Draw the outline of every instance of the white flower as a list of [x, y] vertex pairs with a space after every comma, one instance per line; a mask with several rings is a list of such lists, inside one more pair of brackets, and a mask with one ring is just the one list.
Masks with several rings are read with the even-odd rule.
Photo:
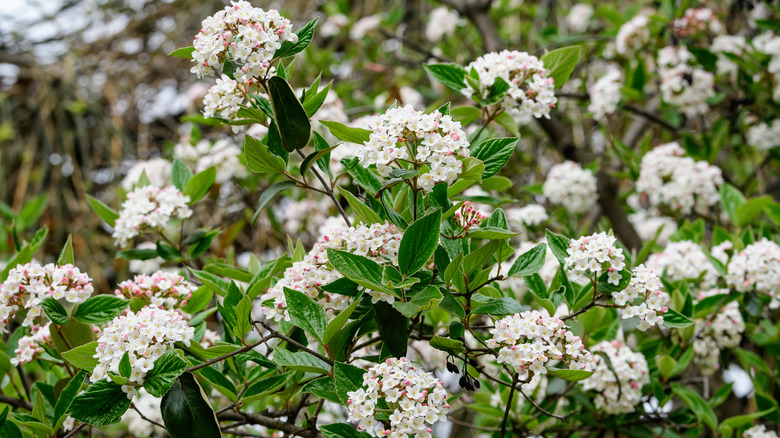
[[623, 86], [623, 74], [619, 67], [614, 65], [610, 65], [606, 73], [593, 84], [588, 90], [590, 99], [588, 110], [593, 113], [595, 119], [599, 119], [615, 111], [621, 98], [621, 89]]
[[760, 241], [751, 244], [741, 251], [733, 255], [728, 265], [726, 280], [730, 286], [741, 292], [745, 292], [753, 290], [768, 295], [772, 298], [770, 308], [775, 309], [780, 307], [780, 245], [765, 238]]
[[681, 37], [690, 37], [708, 30], [713, 33], [719, 33], [723, 29], [723, 25], [713, 11], [708, 8], [694, 8], [687, 9], [682, 17], [672, 22], [672, 31]]
[[542, 187], [544, 193], [551, 203], [563, 206], [573, 213], [582, 213], [586, 212], [595, 206], [598, 200], [597, 185], [596, 178], [590, 170], [584, 169], [571, 160], [552, 166]]
[[710, 106], [706, 101], [715, 95], [714, 84], [714, 75], [694, 65], [695, 57], [687, 50], [686, 46], [669, 46], [661, 49], [658, 53], [657, 65], [661, 81], [660, 88], [663, 100], [667, 103], [683, 110], [688, 117], [694, 117], [699, 114], [708, 113]]
[[453, 35], [459, 26], [459, 16], [456, 11], [448, 9], [447, 7], [442, 6], [432, 10], [429, 14], [429, 20], [426, 26], [425, 33], [427, 40], [434, 43], [442, 40], [442, 38]]
[[566, 20], [569, 30], [574, 33], [583, 33], [588, 29], [594, 10], [592, 6], [584, 3], [579, 3], [572, 6], [566, 18]]
[[194, 65], [190, 71], [200, 77], [214, 75], [229, 54], [233, 61], [242, 66], [235, 71], [236, 76], [263, 77], [273, 75], [275, 71], [270, 62], [283, 42], [295, 43], [299, 38], [292, 31], [293, 26], [289, 20], [283, 17], [274, 9], [267, 11], [253, 7], [249, 2], [240, 0], [213, 15], [203, 20], [201, 30], [192, 43], [196, 50], [192, 54]]
[[160, 228], [166, 225], [174, 218], [187, 218], [191, 216], [192, 212], [187, 204], [190, 200], [189, 196], [185, 196], [174, 187], [159, 188], [151, 186], [137, 188], [128, 194], [114, 226], [113, 236], [117, 246], [124, 246], [132, 239], [140, 234], [142, 227]]
[[19, 338], [17, 348], [13, 351], [16, 355], [10, 359], [11, 364], [15, 366], [31, 362], [40, 354], [44, 353], [45, 351], [42, 345], [53, 345], [50, 334], [49, 328], [50, 322], [42, 326], [33, 326], [32, 331], [33, 335], [26, 335]]
[[204, 116], [207, 118], [219, 117], [225, 119], [232, 119], [236, 118], [240, 105], [244, 103], [245, 97], [244, 87], [246, 87], [246, 83], [232, 79], [223, 74], [222, 77], [216, 80], [216, 84], [209, 89], [203, 100], [204, 107]]
[[623, 314], [623, 319], [638, 317], [640, 322], [637, 328], [643, 331], [652, 326], [664, 324], [662, 314], [668, 310], [667, 306], [670, 300], [669, 295], [661, 290], [663, 285], [657, 273], [643, 265], [639, 265], [632, 270], [632, 277], [630, 283], [624, 290], [612, 293], [616, 305], [625, 307]]
[[536, 57], [525, 52], [503, 50], [499, 52], [491, 52], [479, 57], [465, 68], [468, 73], [474, 69], [479, 75], [479, 90], [474, 90], [469, 83], [462, 93], [466, 96], [478, 100], [487, 95], [497, 79], [501, 78], [510, 87], [501, 102], [502, 107], [518, 118], [541, 117], [549, 118], [550, 110], [557, 104], [557, 99], [554, 94], [555, 85], [553, 79], [548, 76], [549, 72], [545, 68], [543, 62]]
[[[739, 346], [745, 328], [745, 324], [739, 308], [739, 303], [732, 301], [721, 308], [713, 319], [708, 315], [703, 318], [696, 319], [696, 332], [700, 334], [694, 341], [694, 362], [701, 366], [700, 370], [703, 375], [711, 375], [720, 368], [720, 350], [728, 348], [735, 348]], [[695, 303], [712, 296], [729, 294], [729, 289], [712, 289], [700, 291]]]
[[153, 159], [136, 161], [130, 168], [121, 183], [122, 188], [127, 191], [132, 190], [134, 185], [137, 183], [142, 174], [145, 174], [151, 185], [158, 187], [164, 187], [170, 184], [171, 163], [163, 158], [155, 158]]
[[381, 23], [381, 17], [377, 14], [373, 15], [362, 17], [356, 22], [352, 26], [349, 32], [349, 38], [353, 40], [358, 40], [363, 38], [370, 31], [378, 27]]
[[610, 364], [600, 355], [593, 353], [593, 368], [594, 374], [581, 382], [584, 390], [593, 390], [599, 393], [595, 399], [596, 408], [610, 414], [630, 413], [641, 400], [642, 394], [642, 387], [650, 382], [647, 362], [643, 354], [632, 351], [628, 346], [617, 340], [610, 341], [603, 341], [590, 349], [594, 352], [603, 352], [610, 358]]
[[601, 276], [605, 271], [608, 275], [608, 283], [618, 285], [622, 277], [620, 271], [625, 268], [625, 257], [622, 249], [615, 247], [617, 240], [614, 236], [601, 232], [589, 236], [585, 236], [578, 239], [572, 239], [567, 250], [569, 256], [564, 260], [566, 269], [571, 270], [591, 278]]
[[643, 15], [637, 15], [621, 26], [616, 37], [616, 45], [615, 49], [618, 54], [623, 55], [629, 55], [649, 42], [650, 34], [648, 26], [649, 22], [648, 18]]
[[549, 219], [548, 214], [543, 206], [536, 204], [530, 204], [522, 207], [514, 207], [506, 209], [505, 213], [507, 221], [511, 227], [513, 226], [519, 228], [539, 226]]
[[[415, 438], [426, 438], [431, 436], [431, 426], [438, 422], [446, 421], [450, 406], [447, 402], [447, 393], [444, 389], [441, 381], [432, 374], [414, 367], [407, 358], [388, 358], [383, 362], [369, 368], [363, 377], [363, 387], [347, 394], [349, 398], [347, 404], [349, 412], [348, 421], [359, 423], [357, 429], [376, 437], [406, 437], [411, 435]], [[375, 417], [376, 403], [383, 399], [393, 411], [389, 416], [390, 428], [386, 429]]]
[[780, 119], [775, 119], [768, 123], [761, 123], [750, 127], [746, 135], [748, 144], [759, 150], [767, 150], [780, 145]]
[[733, 61], [724, 55], [724, 53], [729, 53], [734, 55], [741, 56], [747, 47], [747, 43], [745, 37], [736, 35], [720, 35], [714, 38], [710, 47], [710, 51], [718, 55], [718, 58], [716, 66], [718, 74], [725, 75], [735, 78], [738, 70], [738, 65]]
[[430, 192], [435, 184], [442, 182], [450, 183], [455, 181], [463, 168], [460, 158], [469, 157], [468, 139], [459, 122], [453, 121], [451, 117], [436, 111], [430, 114], [424, 114], [408, 105], [404, 107], [392, 108], [370, 125], [372, 131], [369, 141], [356, 153], [363, 166], [376, 165], [377, 171], [385, 178], [389, 177], [395, 163], [413, 161], [416, 167], [424, 164], [430, 166], [430, 172], [417, 175], [418, 183], [423, 190]]
[[670, 242], [662, 252], [650, 255], [646, 263], [647, 267], [658, 273], [665, 273], [669, 280], [673, 282], [684, 280], [697, 280], [701, 278], [701, 285], [704, 287], [710, 287], [716, 284], [719, 275], [704, 253], [699, 245], [690, 241]]
[[664, 206], [686, 215], [694, 211], [704, 214], [708, 213], [710, 208], [720, 202], [719, 187], [723, 182], [722, 172], [718, 167], [711, 165], [705, 161], [695, 161], [691, 158], [686, 156], [684, 151], [677, 142], [673, 142], [658, 146], [644, 155], [641, 162], [640, 174], [636, 184], [637, 191], [648, 195], [650, 203], [654, 208]]
[[629, 220], [632, 224], [643, 241], [648, 241], [656, 237], [659, 229], [663, 226], [663, 230], [657, 235], [656, 243], [660, 245], [666, 245], [673, 234], [677, 231], [678, 227], [677, 223], [671, 218], [664, 216], [660, 216], [644, 210], [640, 210], [629, 215]]
[[777, 438], [778, 434], [775, 432], [767, 429], [765, 425], [760, 424], [747, 429], [742, 435], [743, 438]]

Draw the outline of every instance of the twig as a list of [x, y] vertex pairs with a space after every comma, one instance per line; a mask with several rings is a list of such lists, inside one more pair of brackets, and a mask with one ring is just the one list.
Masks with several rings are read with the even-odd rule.
[[211, 365], [238, 354], [243, 353], [249, 351], [267, 341], [274, 338], [276, 336], [269, 335], [253, 343], [234, 351], [218, 357], [198, 365], [196, 365], [185, 370], [187, 372], [193, 372]]
[[139, 414], [142, 419], [154, 425], [155, 426], [162, 428], [163, 430], [167, 430], [165, 426], [157, 422], [146, 417], [134, 404], [135, 403], [131, 403], [131, 407]]
[[513, 382], [510, 391], [501, 426], [501, 438], [505, 438], [506, 437], [508, 417], [510, 412], [512, 408], [512, 404], [515, 391], [517, 387], [517, 374], [513, 374]]
[[62, 438], [71, 438], [77, 435], [79, 431], [83, 428], [87, 426], [87, 423], [82, 423], [77, 426], [71, 431]]
[[258, 323], [271, 333], [270, 337], [271, 336], [281, 339], [290, 344], [298, 348], [311, 354], [327, 363], [328, 365], [333, 366], [333, 361], [317, 352], [312, 350], [287, 336], [280, 333], [276, 331], [272, 328], [262, 321], [253, 321], [253, 324]]

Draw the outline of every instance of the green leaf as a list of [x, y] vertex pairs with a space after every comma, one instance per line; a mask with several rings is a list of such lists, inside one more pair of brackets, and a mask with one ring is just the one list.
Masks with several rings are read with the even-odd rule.
[[58, 258], [57, 262], [57, 266], [61, 266], [69, 264], [74, 264], [74, 257], [72, 243], [72, 235], [69, 235], [67, 240]]
[[565, 264], [565, 260], [568, 256], [568, 251], [571, 240], [567, 237], [554, 233], [547, 229], [545, 231], [547, 242], [551, 250], [559, 262], [562, 266]]
[[191, 197], [190, 198], [189, 204], [193, 204], [201, 199], [206, 195], [213, 185], [216, 179], [216, 168], [213, 166], [205, 170], [194, 175], [187, 183], [182, 191], [183, 195]]
[[[210, 366], [199, 369], [198, 371], [203, 378], [204, 378], [218, 391], [228, 397], [231, 401], [235, 402], [237, 398], [237, 394], [235, 386], [226, 376], [226, 375]], [[242, 398], [245, 403], [249, 402], [245, 398]]]
[[160, 409], [162, 417], [168, 433], [173, 438], [183, 438], [200, 437], [204, 438], [221, 437], [221, 431], [214, 412], [205, 393], [191, 373], [183, 373], [174, 383], [169, 390], [162, 398]]
[[719, 427], [719, 431], [721, 428], [728, 427], [734, 429], [747, 425], [751, 423], [755, 420], [766, 418], [766, 417], [777, 409], [774, 407], [761, 411], [743, 415], [735, 416], [728, 418], [723, 421]]
[[675, 328], [684, 328], [694, 324], [694, 322], [685, 316], [681, 314], [673, 309], [668, 309], [668, 311], [663, 314], [663, 325], [668, 327]]
[[49, 330], [57, 351], [66, 351], [72, 348], [86, 344], [95, 340], [95, 333], [92, 326], [72, 319], [68, 323], [59, 327], [50, 325]]
[[[309, 117], [313, 116], [320, 108], [324, 102], [331, 88], [332, 81], [318, 91], [314, 88], [307, 91], [305, 100], [303, 102], [303, 106], [306, 112]], [[316, 136], [320, 135], [315, 132], [316, 131], [312, 133]]]
[[47, 204], [47, 194], [42, 194], [37, 196], [24, 203], [17, 216], [15, 224], [17, 230], [25, 230], [29, 228], [39, 220], [46, 208]]
[[99, 362], [98, 359], [94, 358], [98, 345], [98, 341], [91, 342], [61, 353], [62, 357], [69, 363], [78, 368], [91, 372]]
[[243, 341], [247, 334], [251, 332], [252, 328], [251, 319], [252, 303], [252, 299], [246, 296], [244, 296], [237, 305], [235, 309], [235, 314], [236, 318], [235, 325], [233, 332], [237, 339]]
[[567, 82], [574, 71], [580, 58], [581, 50], [580, 46], [570, 46], [557, 49], [550, 52], [541, 57], [545, 69], [549, 71], [548, 76], [553, 79], [556, 88], [560, 88]]
[[190, 270], [196, 278], [202, 282], [205, 285], [212, 289], [213, 292], [220, 296], [224, 296], [229, 286], [229, 282], [217, 276], [212, 274], [205, 271], [190, 268]]
[[441, 351], [456, 355], [465, 352], [465, 347], [463, 342], [456, 340], [442, 337], [438, 336], [434, 336], [429, 342], [431, 347]]
[[[462, 160], [462, 168], [458, 183], [459, 182], [464, 181], [464, 182], [468, 181], [481, 182], [485, 167], [483, 162], [473, 157], [468, 157]], [[448, 192], [448, 196], [453, 196]], [[454, 184], [451, 188], [455, 188]]]
[[186, 47], [178, 48], [167, 55], [169, 56], [188, 59], [192, 59], [192, 54], [195, 50], [196, 49], [192, 46], [188, 46]]
[[424, 266], [432, 256], [439, 242], [439, 232], [441, 220], [441, 209], [437, 210], [417, 220], [407, 229], [402, 238], [399, 249], [398, 259], [400, 272], [406, 276], [412, 275]]
[[743, 194], [735, 187], [725, 182], [720, 188], [720, 192], [721, 202], [724, 209], [728, 214], [732, 222], [736, 224], [736, 213], [739, 207], [747, 202]]
[[772, 197], [767, 195], [767, 196], [752, 198], [737, 208], [734, 219], [737, 226], [742, 227], [747, 225], [760, 215], [767, 206], [773, 203]]
[[334, 363], [334, 380], [337, 394], [342, 403], [346, 404], [348, 399], [347, 393], [355, 391], [359, 389], [363, 386], [363, 377], [366, 371], [353, 365], [339, 362]]
[[527, 310], [516, 300], [509, 297], [498, 298], [490, 299], [488, 302], [472, 311], [472, 314], [488, 314], [496, 316], [511, 315], [521, 313]]
[[440, 64], [424, 64], [423, 67], [436, 81], [449, 88], [460, 93], [466, 86], [464, 80], [466, 75], [466, 71], [462, 66], [452, 63], [442, 63]]
[[124, 311], [130, 301], [115, 296], [107, 295], [97, 295], [87, 299], [84, 303], [80, 304], [75, 312], [74, 317], [78, 321], [89, 324], [97, 324], [109, 322]]
[[171, 387], [173, 383], [184, 371], [187, 367], [187, 363], [173, 350], [168, 350], [154, 362], [154, 367], [145, 375], [143, 387], [150, 394], [156, 397], [162, 397]]
[[73, 400], [79, 392], [87, 374], [85, 371], [79, 371], [68, 383], [62, 390], [58, 396], [54, 411], [54, 415], [52, 419], [52, 423], [55, 430], [59, 428]]
[[116, 219], [118, 219], [119, 215], [116, 211], [103, 202], [87, 194], [87, 199], [89, 204], [99, 217], [109, 225], [113, 227], [115, 223]]
[[677, 364], [676, 360], [670, 356], [665, 354], [665, 355], [656, 356], [655, 361], [659, 371], [665, 380], [672, 376], [672, 374]]
[[411, 318], [424, 311], [429, 310], [437, 306], [443, 299], [442, 293], [434, 286], [428, 285], [421, 291], [415, 294], [409, 302], [394, 301], [393, 306], [406, 317]]
[[486, 226], [475, 228], [471, 228], [468, 232], [468, 237], [475, 239], [501, 240], [511, 238], [516, 236], [520, 234], [519, 232], [514, 232], [499, 228], [496, 227]]
[[327, 325], [327, 316], [322, 306], [307, 295], [299, 291], [284, 287], [284, 293], [291, 324], [301, 328], [320, 342], [323, 342], [323, 335]]
[[252, 221], [253, 225], [256, 221], [260, 214], [263, 209], [271, 199], [281, 192], [292, 188], [296, 187], [296, 182], [288, 180], [286, 181], [278, 182], [264, 191], [261, 195], [258, 202], [258, 207], [253, 216]]
[[[300, 167], [300, 171], [301, 175], [305, 175], [312, 165], [317, 162], [322, 158], [326, 156], [329, 156], [331, 151], [338, 146], [333, 146], [324, 149], [320, 149], [316, 150], [307, 156], [302, 162]], [[314, 135], [318, 135], [315, 131]]]
[[276, 375], [258, 380], [251, 384], [247, 389], [241, 399], [246, 403], [248, 403], [260, 399], [278, 390], [284, 386], [295, 373], [294, 371], [280, 375]]
[[700, 422], [707, 425], [711, 430], [716, 431], [718, 422], [717, 418], [713, 410], [699, 394], [689, 388], [688, 388], [676, 383], [671, 383], [672, 390], [691, 410]]
[[360, 145], [369, 141], [370, 137], [371, 131], [366, 129], [349, 127], [341, 123], [333, 121], [320, 121], [320, 123], [327, 127], [331, 133], [339, 140]]
[[58, 325], [63, 325], [67, 323], [69, 319], [66, 311], [64, 307], [58, 301], [51, 297], [48, 297], [40, 302], [40, 305], [44, 310], [49, 319], [53, 322]]
[[493, 258], [500, 246], [501, 241], [491, 240], [485, 245], [473, 251], [464, 257], [463, 264], [463, 274], [470, 277], [475, 271], [480, 270], [493, 260]]
[[372, 436], [368, 433], [357, 431], [352, 425], [344, 423], [334, 423], [332, 424], [324, 425], [320, 427], [320, 431], [325, 438], [369, 438]]
[[617, 285], [613, 284], [608, 281], [608, 273], [606, 272], [601, 275], [598, 280], [597, 287], [600, 292], [605, 293], [610, 293], [622, 291], [624, 289], [628, 286], [631, 280], [632, 276], [630, 271], [624, 269], [620, 271], [621, 277]]
[[579, 381], [584, 380], [591, 376], [595, 372], [591, 371], [580, 370], [560, 369], [548, 367], [547, 370], [547, 376], [557, 377], [569, 381]]
[[454, 120], [460, 122], [464, 126], [468, 125], [481, 117], [482, 113], [480, 109], [475, 107], [469, 106], [464, 106], [462, 107], [456, 107], [451, 110], [451, 115]]
[[293, 353], [282, 348], [275, 348], [273, 360], [277, 365], [286, 367], [294, 370], [322, 374], [328, 374], [331, 368], [327, 363], [307, 352], [303, 351]]
[[129, 359], [129, 353], [127, 350], [122, 357], [119, 364], [119, 372], [122, 377], [129, 378], [132, 372], [132, 368]]
[[377, 213], [357, 198], [350, 192], [338, 185], [338, 189], [341, 195], [346, 199], [354, 214], [358, 222], [362, 223], [368, 226], [375, 223], [384, 223], [385, 221], [381, 219]]
[[69, 407], [67, 413], [76, 420], [96, 426], [105, 426], [119, 421], [130, 405], [131, 401], [119, 385], [107, 379], [102, 379], [92, 384], [86, 391], [75, 397]]
[[274, 58], [282, 58], [292, 56], [305, 50], [310, 44], [319, 18], [315, 18], [308, 23], [295, 34], [298, 36], [297, 42], [293, 43], [289, 41], [286, 41], [281, 44], [280, 48], [275, 51]]
[[545, 243], [541, 243], [528, 251], [522, 254], [515, 260], [508, 273], [509, 276], [515, 276], [522, 277], [531, 275], [537, 273], [542, 267], [546, 259], [546, 252], [547, 248]]
[[407, 350], [408, 328], [409, 319], [399, 312], [391, 305], [384, 301], [380, 301], [374, 304], [375, 313], [375, 317], [380, 336], [384, 342], [384, 344], [394, 357], [401, 357], [405, 356]]
[[322, 336], [323, 343], [329, 343], [333, 337], [335, 335], [340, 331], [343, 326], [348, 320], [352, 314], [359, 303], [357, 299], [352, 302], [348, 308], [340, 312], [327, 326]]
[[248, 168], [254, 172], [259, 173], [281, 173], [285, 171], [286, 165], [285, 161], [281, 158], [271, 153], [268, 147], [260, 141], [248, 135], [244, 136], [244, 155], [246, 159]]
[[174, 186], [181, 191], [186, 187], [186, 185], [192, 177], [193, 175], [191, 171], [186, 164], [177, 158], [174, 160], [171, 171], [171, 180]]
[[473, 151], [471, 156], [480, 160], [484, 163], [485, 169], [482, 178], [485, 179], [489, 178], [496, 174], [509, 160], [514, 150], [519, 139], [515, 138], [495, 138], [482, 141]]
[[383, 278], [383, 268], [377, 263], [370, 259], [347, 252], [333, 249], [327, 249], [329, 263], [339, 272], [347, 278], [357, 284], [372, 290], [388, 293], [392, 295], [399, 296], [396, 292], [384, 286], [382, 282]]
[[267, 82], [267, 86], [282, 144], [285, 149], [290, 152], [303, 148], [308, 142], [311, 136], [311, 123], [301, 103], [295, 95], [293, 90], [286, 80], [278, 76], [273, 76]]

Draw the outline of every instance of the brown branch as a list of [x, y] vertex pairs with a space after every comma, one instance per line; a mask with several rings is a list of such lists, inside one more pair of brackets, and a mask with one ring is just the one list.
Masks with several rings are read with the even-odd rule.
[[218, 421], [244, 421], [248, 424], [253, 424], [262, 426], [281, 431], [292, 436], [299, 436], [303, 438], [320, 438], [324, 436], [317, 431], [313, 431], [301, 428], [292, 424], [256, 413], [238, 412], [229, 411], [218, 415]]
[[33, 407], [32, 404], [24, 400], [19, 399], [4, 395], [0, 395], [0, 403], [4, 403], [16, 408], [26, 409], [24, 410], [32, 411]]

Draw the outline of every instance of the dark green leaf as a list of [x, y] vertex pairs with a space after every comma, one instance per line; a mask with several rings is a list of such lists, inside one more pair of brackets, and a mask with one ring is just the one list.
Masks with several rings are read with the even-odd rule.
[[490, 299], [488, 302], [472, 311], [472, 314], [488, 314], [496, 316], [511, 315], [521, 313], [527, 310], [516, 300], [509, 297], [498, 298]]
[[348, 399], [347, 393], [355, 391], [359, 389], [363, 386], [363, 377], [366, 371], [355, 366], [344, 363], [336, 362], [334, 365], [334, 380], [337, 394], [342, 403], [346, 404]]
[[399, 267], [402, 274], [406, 276], [412, 275], [424, 266], [432, 256], [438, 244], [439, 238], [439, 231], [441, 220], [441, 210], [437, 210], [411, 224], [404, 234], [399, 247]]
[[129, 353], [127, 350], [122, 357], [119, 364], [119, 372], [122, 377], [129, 378], [132, 372], [132, 368], [129, 359]]
[[65, 421], [65, 415], [73, 400], [79, 392], [87, 374], [85, 371], [79, 371], [68, 383], [59, 394], [55, 407], [52, 422], [55, 429], [58, 429], [61, 425], [61, 421]]
[[515, 261], [511, 267], [507, 275], [520, 277], [527, 276], [537, 273], [542, 267], [546, 259], [546, 252], [547, 248], [545, 243], [541, 243], [528, 251], [520, 255]]
[[191, 373], [183, 373], [174, 383], [162, 399], [160, 408], [162, 417], [169, 435], [173, 438], [189, 438], [193, 437], [206, 438], [221, 437], [221, 431], [215, 415], [206, 395]]
[[407, 348], [408, 328], [409, 320], [391, 305], [383, 301], [380, 301], [374, 304], [375, 314], [379, 334], [385, 345], [393, 356], [398, 357], [402, 357], [406, 355]]
[[107, 379], [101, 379], [93, 384], [84, 392], [75, 397], [69, 407], [67, 413], [76, 420], [96, 426], [103, 426], [118, 422], [129, 407], [131, 402], [127, 395], [121, 388], [121, 386]]
[[558, 261], [561, 265], [565, 265], [565, 260], [568, 256], [568, 251], [571, 240], [567, 237], [554, 233], [549, 230], [545, 230], [548, 245]]
[[156, 397], [162, 397], [170, 388], [173, 383], [184, 371], [187, 367], [187, 363], [173, 350], [168, 350], [154, 362], [154, 367], [148, 372], [144, 378], [144, 389], [150, 394]]
[[282, 58], [292, 56], [306, 49], [310, 44], [319, 18], [315, 18], [308, 23], [296, 33], [298, 40], [294, 43], [287, 41], [283, 42], [280, 47], [274, 54], [274, 58]]
[[311, 123], [301, 103], [295, 95], [293, 90], [286, 80], [278, 76], [274, 76], [269, 79], [267, 83], [270, 98], [274, 112], [275, 119], [284, 148], [289, 152], [303, 148], [308, 142], [311, 136]]
[[44, 310], [51, 321], [58, 325], [63, 325], [67, 323], [69, 318], [65, 309], [58, 301], [51, 297], [48, 297], [40, 302], [40, 305]]
[[296, 187], [296, 182], [288, 180], [286, 181], [278, 182], [264, 191], [260, 197], [258, 203], [258, 207], [252, 218], [252, 223], [254, 224], [259, 216], [260, 213], [269, 201], [274, 197], [281, 192]]
[[485, 140], [478, 144], [471, 155], [484, 163], [485, 169], [482, 178], [485, 179], [489, 178], [496, 174], [509, 160], [518, 142], [518, 138], [495, 138]]
[[696, 417], [701, 423], [705, 424], [715, 431], [718, 423], [717, 418], [713, 410], [699, 394], [689, 388], [683, 386], [676, 383], [672, 383], [672, 390], [693, 412]]
[[283, 288], [291, 323], [296, 326], [301, 328], [314, 337], [317, 341], [322, 342], [324, 332], [327, 326], [327, 316], [322, 306], [307, 295], [299, 291], [287, 288]]

